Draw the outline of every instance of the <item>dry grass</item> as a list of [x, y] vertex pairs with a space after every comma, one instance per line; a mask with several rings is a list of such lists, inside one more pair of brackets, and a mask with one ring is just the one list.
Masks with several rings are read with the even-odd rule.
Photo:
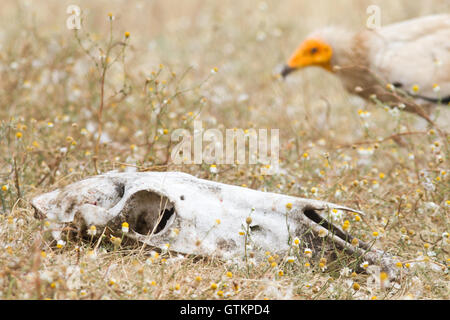
[[[81, 48], [73, 32], [65, 28], [67, 1], [3, 1], [0, 16], [0, 187], [0, 299], [180, 299], [232, 299], [369, 299], [375, 296], [379, 299], [449, 299], [449, 233], [449, 140], [412, 115], [403, 113], [396, 117], [377, 106], [350, 99], [336, 79], [321, 70], [305, 70], [284, 82], [274, 76], [276, 66], [282, 63], [307, 32], [328, 23], [341, 24], [357, 29], [363, 28], [366, 19], [365, 8], [372, 3], [381, 4], [383, 23], [436, 12], [450, 11], [448, 1], [347, 1], [334, 8], [336, 1], [94, 1], [79, 1], [85, 21], [79, 35], [81, 45], [88, 50], [92, 58]], [[134, 246], [114, 246], [105, 239], [92, 254], [96, 242], [70, 242], [58, 249], [52, 242], [44, 222], [34, 219], [29, 200], [34, 196], [99, 172], [111, 170], [129, 170], [130, 166], [145, 170], [181, 170], [201, 177], [257, 189], [334, 202], [363, 210], [367, 215], [359, 222], [352, 216], [343, 217], [350, 221], [350, 232], [366, 240], [378, 231], [377, 246], [402, 258], [404, 262], [425, 260], [420, 264], [404, 264], [400, 280], [383, 289], [371, 284], [369, 274], [342, 275], [338, 269], [321, 271], [316, 262], [305, 268], [306, 259], [289, 264], [284, 257], [273, 257], [285, 274], [276, 274], [267, 261], [251, 268], [214, 260], [177, 259], [168, 253], [153, 260]], [[177, 128], [191, 128], [193, 118], [202, 119], [208, 128], [280, 128], [282, 175], [259, 176], [259, 166], [218, 166], [219, 174], [212, 174], [207, 165], [176, 166], [170, 163], [170, 132]], [[436, 113], [441, 129], [448, 131], [449, 109], [440, 108]], [[98, 47], [105, 52], [110, 44], [116, 44], [109, 55], [114, 63], [106, 68]], [[364, 119], [358, 109], [370, 112], [370, 117]], [[109, 12], [113, 14], [111, 43]], [[99, 122], [102, 126], [102, 139], [98, 139]], [[102, 104], [102, 77], [105, 81]], [[361, 286], [355, 291], [354, 282]]]

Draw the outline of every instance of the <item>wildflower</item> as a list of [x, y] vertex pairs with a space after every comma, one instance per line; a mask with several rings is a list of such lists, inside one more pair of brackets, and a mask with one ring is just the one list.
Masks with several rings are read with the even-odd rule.
[[115, 18], [111, 12], [110, 13], [109, 11], [108, 16], [111, 21], [115, 19]]
[[155, 251], [151, 251], [150, 254], [150, 256], [154, 259], [158, 259], [159, 255], [159, 253]]
[[226, 274], [226, 275], [228, 278], [232, 278], [233, 275], [232, 272], [228, 271]]
[[439, 92], [440, 90], [440, 86], [437, 84], [433, 84], [433, 91], [435, 92]]
[[3, 192], [7, 192], [9, 190], [9, 186], [7, 185], [3, 185], [1, 188], [1, 189]]
[[333, 210], [330, 210], [331, 217], [334, 221], [338, 221], [342, 219], [343, 213], [343, 211], [341, 210], [335, 209], [331, 209]]
[[178, 228], [173, 228], [172, 230], [171, 228], [170, 237], [174, 238], [178, 236], [179, 232], [180, 232]]
[[394, 91], [395, 87], [393, 84], [390, 83], [389, 82], [386, 86], [387, 89], [393, 91]]
[[210, 167], [210, 169], [209, 169], [211, 173], [215, 174], [219, 171], [218, 170], [216, 165], [212, 164]]
[[287, 262], [290, 263], [294, 263], [296, 259], [296, 257], [292, 256], [288, 256], [286, 259]]
[[322, 238], [327, 236], [328, 232], [326, 229], [320, 229], [318, 233], [318, 236]]
[[64, 247], [66, 243], [65, 241], [60, 239], [60, 240], [57, 241], [57, 246], [56, 244], [57, 248], [58, 248], [60, 249]]
[[311, 267], [310, 266], [310, 263], [307, 262], [303, 265], [307, 268]]
[[122, 225], [122, 232], [124, 233], [128, 233], [129, 231], [129, 224], [127, 222], [123, 222]]
[[364, 261], [364, 262], [360, 264], [360, 268], [361, 267], [365, 269], [367, 269], [369, 266], [369, 262], [368, 261]]
[[110, 278], [108, 281], [108, 285], [111, 286], [115, 285], [116, 284], [116, 280], [114, 278]]
[[389, 278], [386, 272], [381, 272], [379, 278], [380, 276], [380, 283], [382, 287], [388, 287], [389, 285]]
[[379, 233], [375, 231], [372, 233], [372, 235], [376, 240], [379, 236]]
[[306, 151], [305, 153], [303, 153], [302, 157], [304, 160], [308, 160], [309, 159], [309, 155]]
[[356, 238], [353, 238], [351, 242], [352, 245], [354, 246], [358, 246], [359, 242], [360, 241]]
[[305, 248], [304, 251], [305, 256], [307, 256], [309, 258], [313, 257], [312, 256], [312, 250], [308, 248]]
[[220, 219], [216, 219], [215, 221], [218, 226], [221, 222], [221, 220]]
[[323, 273], [327, 268], [326, 264], [322, 262], [319, 263], [319, 268], [320, 268]]
[[95, 225], [93, 225], [88, 229], [87, 234], [91, 236], [95, 236], [97, 232], [97, 230]]
[[212, 290], [216, 290], [218, 286], [217, 285], [217, 284], [213, 282], [214, 283], [211, 283], [210, 287]]
[[278, 276], [280, 276], [280, 277], [284, 275], [284, 274], [283, 270], [279, 269], [281, 270], [278, 270]]
[[342, 228], [345, 232], [348, 228], [349, 230], [350, 225], [350, 222], [347, 220], [345, 220], [342, 226]]
[[300, 243], [300, 239], [297, 237], [296, 236], [293, 240], [292, 244], [294, 247], [298, 247]]
[[174, 289], [173, 293], [177, 295], [181, 293], [180, 290], [181, 287], [180, 284], [176, 284], [173, 289]]
[[23, 135], [22, 134], [20, 131], [16, 133], [16, 137], [17, 139], [21, 139]]
[[246, 220], [246, 224], [249, 225], [252, 223], [252, 218], [251, 217], [247, 217]]
[[214, 74], [218, 72], [218, 68], [216, 67], [215, 67], [211, 69], [211, 73]]
[[90, 260], [95, 260], [97, 255], [95, 251], [93, 250], [89, 250], [88, 252], [87, 250], [87, 255]]
[[292, 209], [292, 203], [288, 203], [287, 202], [286, 207], [288, 210]]
[[195, 281], [199, 282], [202, 281], [202, 277], [200, 276], [196, 276], [195, 279]]
[[419, 90], [420, 89], [418, 85], [416, 84], [412, 86], [412, 91], [415, 93], [417, 93]]
[[119, 238], [114, 236], [111, 236], [110, 241], [116, 246], [120, 246], [120, 245], [122, 241], [123, 240]]
[[130, 32], [125, 32], [124, 35], [126, 39], [127, 37], [127, 40], [130, 36]]
[[397, 262], [396, 265], [397, 268], [401, 269], [403, 266], [404, 265], [400, 262]]
[[360, 290], [360, 285], [356, 282], [354, 282], [352, 286], [352, 289], [356, 291]]

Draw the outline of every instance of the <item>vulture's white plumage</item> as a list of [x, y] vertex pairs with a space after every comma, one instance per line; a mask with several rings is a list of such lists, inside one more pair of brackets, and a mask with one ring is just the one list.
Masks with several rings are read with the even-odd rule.
[[418, 18], [382, 27], [376, 30], [364, 30], [356, 33], [334, 27], [328, 27], [317, 31], [309, 35], [292, 56], [282, 73], [283, 77], [294, 70], [308, 66], [320, 66], [336, 74], [342, 81], [347, 90], [363, 97], [368, 98], [375, 94], [378, 99], [393, 106], [402, 103], [406, 105], [406, 110], [417, 112], [417, 105], [424, 109], [439, 104], [447, 105], [450, 101], [450, 14], [441, 14]]

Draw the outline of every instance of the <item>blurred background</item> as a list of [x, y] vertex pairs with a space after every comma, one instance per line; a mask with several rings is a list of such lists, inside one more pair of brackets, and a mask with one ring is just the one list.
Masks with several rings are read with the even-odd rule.
[[[207, 1], [203, 0], [95, 1], [30, 0], [12, 1], [2, 0], [0, 16], [0, 70], [3, 90], [0, 96], [3, 106], [0, 115], [2, 119], [22, 117], [45, 122], [75, 122], [94, 136], [98, 125], [95, 118], [100, 104], [100, 72], [95, 66], [106, 49], [111, 34], [116, 42], [123, 40], [126, 31], [130, 34], [124, 60], [118, 59], [107, 72], [105, 83], [104, 142], [116, 142], [127, 150], [129, 144], [141, 145], [146, 143], [141, 136], [150, 130], [148, 123], [156, 102], [164, 101], [164, 96], [177, 97], [167, 111], [167, 117], [159, 119], [160, 130], [181, 127], [185, 124], [178, 122], [192, 115], [207, 122], [209, 127], [240, 128], [281, 128], [282, 141], [289, 145], [299, 137], [307, 141], [326, 141], [332, 145], [351, 142], [368, 135], [356, 110], [369, 109], [373, 114], [373, 137], [378, 136], [377, 127], [393, 130], [399, 125], [381, 108], [377, 108], [347, 94], [338, 80], [331, 74], [317, 68], [309, 68], [295, 74], [284, 81], [277, 76], [280, 67], [309, 32], [327, 25], [339, 25], [355, 31], [366, 28], [368, 5], [380, 6], [382, 25], [424, 15], [450, 11], [450, 0], [409, 1], [333, 1], [329, 0], [303, 1]], [[82, 25], [77, 37], [66, 27], [68, 5], [77, 5], [81, 10]], [[152, 77], [163, 67], [159, 80], [164, 82], [154, 89], [162, 94], [154, 99], [142, 91], [146, 80]], [[424, 125], [417, 117], [405, 115], [411, 125], [417, 123]], [[177, 90], [193, 89], [182, 95], [176, 95]], [[120, 97], [119, 91], [125, 87], [127, 94]], [[87, 149], [93, 141], [86, 141]], [[297, 147], [297, 155], [303, 151]], [[121, 52], [113, 52], [117, 57]]]
[[[43, 1], [20, 0], [2, 0], [0, 16], [0, 46], [2, 60], [11, 63], [25, 41], [50, 39], [51, 47], [39, 52], [37, 41], [29, 44], [29, 55], [34, 47], [41, 60], [55, 61], [56, 51], [74, 41], [73, 32], [66, 27], [67, 14], [66, 10], [69, 5], [78, 5], [82, 11], [83, 25], [80, 34], [87, 33], [93, 42], [108, 39], [109, 26], [107, 14], [114, 14], [114, 30], [119, 37], [125, 32], [131, 32], [130, 47], [127, 56], [127, 72], [135, 74], [146, 74], [161, 63], [178, 72], [192, 68], [187, 81], [197, 81], [204, 78], [211, 68], [217, 67], [221, 72], [209, 84], [208, 95], [214, 103], [209, 110], [222, 116], [225, 121], [231, 117], [233, 123], [228, 125], [244, 127], [242, 120], [252, 121], [242, 116], [241, 108], [236, 108], [236, 100], [259, 109], [263, 116], [268, 112], [273, 115], [273, 109], [287, 108], [290, 113], [304, 119], [305, 110], [319, 108], [322, 112], [323, 104], [319, 100], [326, 98], [333, 106], [332, 115], [338, 118], [340, 104], [347, 104], [346, 95], [339, 83], [333, 76], [315, 68], [305, 70], [289, 79], [287, 84], [274, 81], [274, 74], [308, 33], [325, 25], [341, 25], [356, 31], [365, 28], [367, 17], [366, 8], [370, 5], [379, 5], [382, 25], [428, 14], [450, 12], [450, 0], [410, 1], [406, 0], [390, 1], [374, 0], [344, 1], [320, 0], [313, 1], [303, 0], [290, 1], [286, 0], [210, 1], [204, 0], [90, 1], [47, 0]], [[61, 62], [70, 65], [71, 61]]]

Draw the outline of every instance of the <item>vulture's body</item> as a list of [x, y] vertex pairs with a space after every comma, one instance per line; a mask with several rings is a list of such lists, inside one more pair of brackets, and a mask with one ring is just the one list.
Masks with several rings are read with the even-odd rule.
[[284, 76], [296, 69], [312, 65], [320, 66], [336, 74], [349, 92], [355, 93], [367, 99], [374, 95], [381, 101], [392, 106], [403, 104], [407, 110], [422, 113], [416, 109], [418, 105], [425, 109], [438, 104], [448, 104], [450, 100], [450, 14], [441, 14], [414, 19], [390, 25], [374, 30], [368, 30], [352, 33], [342, 29], [329, 27], [312, 33], [296, 51], [283, 71]]

